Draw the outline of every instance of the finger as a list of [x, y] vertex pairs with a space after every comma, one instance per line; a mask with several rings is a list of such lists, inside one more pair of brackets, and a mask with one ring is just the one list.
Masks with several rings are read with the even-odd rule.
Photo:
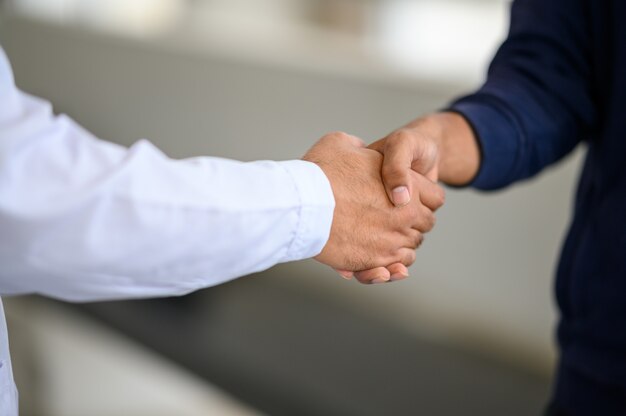
[[352, 145], [356, 147], [364, 148], [366, 147], [366, 143], [360, 138], [359, 137], [348, 134], [347, 135], [347, 139]]
[[359, 271], [354, 274], [357, 280], [361, 283], [365, 284], [369, 284], [384, 283], [390, 280], [391, 275], [389, 271], [384, 267], [378, 267], [367, 270]]
[[381, 174], [386, 191], [391, 202], [396, 206], [402, 206], [406, 205], [410, 202], [412, 193], [411, 184], [409, 177], [413, 160], [413, 145], [411, 140], [403, 140], [397, 136], [388, 137], [382, 150], [383, 156], [383, 161]]
[[421, 203], [433, 211], [435, 211], [443, 205], [445, 201], [445, 192], [443, 188], [422, 175], [414, 175], [415, 182], [414, 187], [418, 192]]
[[418, 207], [418, 208], [412, 223], [411, 234], [408, 236], [412, 239], [412, 243], [416, 244], [415, 248], [417, 248], [422, 241], [423, 237], [421, 234], [424, 234], [429, 232], [434, 228], [436, 221], [435, 215], [431, 209], [423, 205]]
[[404, 248], [400, 250], [399, 255], [397, 262], [398, 262], [406, 266], [411, 266], [414, 262], [416, 258], [416, 253], [414, 249], [410, 248]]
[[369, 149], [378, 151], [379, 153], [384, 154], [384, 149], [386, 141], [385, 137], [376, 141], [367, 146]]
[[407, 130], [398, 130], [387, 137], [382, 151], [384, 158], [381, 172], [384, 184], [390, 199], [396, 206], [404, 206], [411, 200], [412, 192], [409, 175], [412, 170], [423, 174], [430, 174], [433, 178], [437, 173], [434, 169], [437, 157], [437, 148], [428, 140]]
[[438, 174], [438, 163], [435, 163], [434, 167], [424, 175], [427, 178], [431, 181], [435, 183], [436, 183], [439, 181]]
[[[436, 184], [439, 180], [439, 167], [436, 161], [432, 167], [428, 172], [423, 175]], [[372, 150], [375, 150], [384, 155], [384, 142], [385, 144], [384, 138], [380, 140], [375, 142], [369, 145], [368, 148]], [[413, 164], [410, 169], [415, 171]], [[417, 167], [418, 170], [423, 169], [418, 166]]]
[[409, 227], [405, 226], [400, 232], [403, 236], [400, 247], [397, 247], [395, 252], [392, 251], [391, 261], [402, 262], [400, 257], [400, 250], [404, 248], [415, 250], [422, 244], [426, 231], [423, 231], [431, 224], [427, 224], [432, 220], [430, 218], [422, 219], [422, 215], [431, 214], [433, 213], [425, 207], [419, 207], [424, 213], [419, 215], [420, 218]]
[[[438, 150], [436, 146], [430, 139], [422, 138], [421, 148], [417, 147], [413, 148], [414, 156], [411, 165], [411, 169], [428, 177], [431, 181], [436, 182], [438, 181]], [[390, 136], [399, 134], [399, 132], [394, 132], [387, 137], [376, 141], [367, 146], [370, 150], [375, 150], [384, 155], [386, 153], [385, 148]], [[405, 133], [400, 135], [410, 141], [412, 139], [407, 136], [415, 136], [412, 140], [419, 140], [420, 136], [415, 133]]]
[[418, 139], [414, 139], [415, 146], [413, 156], [413, 161], [411, 165], [412, 170], [423, 175], [431, 175], [433, 182], [437, 182], [438, 164], [438, 149], [433, 141], [422, 136]]
[[[405, 247], [413, 251], [419, 248], [422, 244], [424, 240], [424, 233], [427, 231], [422, 231], [420, 226], [416, 225], [411, 229], [411, 233], [407, 239], [407, 242]], [[404, 262], [401, 262], [406, 265], [408, 265]]]
[[409, 277], [409, 272], [407, 267], [401, 263], [395, 263], [387, 267], [387, 269], [390, 273], [390, 281], [395, 281], [402, 280], [408, 277]]
[[341, 277], [347, 280], [351, 280], [354, 275], [355, 274], [351, 271], [346, 270], [334, 269]]

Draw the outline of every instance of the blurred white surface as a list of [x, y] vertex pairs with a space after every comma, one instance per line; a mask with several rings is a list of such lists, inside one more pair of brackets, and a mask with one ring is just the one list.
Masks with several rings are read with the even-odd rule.
[[508, 2], [500, 1], [436, 0], [424, 1], [396, 0], [387, 2], [386, 7], [381, 7], [379, 21], [380, 49], [393, 65], [403, 69], [408, 73], [419, 73], [423, 77], [432, 79], [474, 83], [484, 79], [488, 63], [508, 31]]
[[181, 0], [11, 0], [14, 9], [24, 15], [48, 21], [141, 38], [172, 37], [198, 45], [209, 45], [240, 57], [250, 56], [292, 65], [305, 65], [310, 68], [337, 70], [343, 68], [356, 73], [379, 72], [388, 75], [462, 84], [475, 83], [483, 79], [487, 63], [507, 31], [509, 2], [505, 0], [224, 0], [185, 1]]
[[[91, 319], [87, 318], [59, 305], [33, 298], [6, 298], [5, 303], [8, 323], [12, 337], [11, 348], [14, 358], [18, 387], [22, 384], [29, 387], [20, 391], [21, 400], [24, 406], [22, 414], [36, 414], [42, 416], [204, 416], [209, 415], [232, 416], [261, 416], [205, 381]], [[25, 370], [36, 366], [36, 374], [28, 374]]]
[[116, 0], [14, 0], [10, 2], [16, 11], [25, 15], [51, 22], [81, 24], [95, 29], [137, 36], [149, 36], [171, 28], [178, 21], [184, 10], [184, 0], [136, 0], [130, 1]]

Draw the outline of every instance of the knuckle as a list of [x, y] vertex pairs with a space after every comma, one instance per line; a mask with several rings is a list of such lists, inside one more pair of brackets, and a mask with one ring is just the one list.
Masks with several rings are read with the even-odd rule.
[[414, 243], [415, 247], [415, 249], [418, 249], [422, 244], [424, 240], [424, 236], [423, 233], [419, 232], [418, 232], [415, 237]]
[[362, 284], [366, 284], [369, 283], [369, 279], [367, 278], [367, 274], [362, 272], [357, 272], [356, 274], [355, 272], [355, 277], [358, 282]]
[[349, 135], [346, 133], [342, 131], [333, 131], [328, 133], [323, 137], [325, 138], [334, 140], [338, 139], [343, 140], [347, 139]]
[[394, 261], [401, 263], [406, 266], [409, 266], [413, 264], [416, 258], [416, 254], [415, 251], [407, 248], [405, 248], [398, 251], [396, 256], [396, 260]]
[[401, 128], [397, 130], [396, 131], [394, 136], [395, 140], [402, 141], [413, 139], [415, 136], [411, 130], [405, 128]]
[[415, 262], [416, 258], [416, 254], [415, 252], [411, 250], [412, 251], [407, 251], [407, 253], [404, 264], [406, 267], [410, 266]]
[[431, 212], [429, 210], [424, 216], [424, 228], [423, 232], [427, 232], [432, 230], [434, 227], [436, 223], [436, 219], [435, 215]]
[[392, 147], [401, 146], [405, 144], [410, 141], [413, 136], [412, 133], [407, 130], [402, 128], [394, 131], [386, 138], [386, 147]]
[[445, 191], [442, 187], [438, 186], [435, 188], [437, 189], [435, 197], [435, 203], [437, 207], [438, 208], [444, 205], [445, 203], [446, 196]]

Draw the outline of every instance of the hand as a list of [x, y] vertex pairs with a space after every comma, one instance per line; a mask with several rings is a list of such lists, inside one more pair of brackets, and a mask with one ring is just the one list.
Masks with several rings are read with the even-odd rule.
[[[360, 139], [343, 133], [332, 133], [325, 136], [302, 158], [318, 164], [330, 181], [336, 203], [329, 241], [316, 259], [338, 270], [358, 271], [387, 266], [397, 263], [408, 267], [415, 259], [414, 249], [420, 245], [424, 233], [429, 231], [434, 225], [433, 211], [443, 203], [443, 192], [441, 188], [426, 178], [415, 173], [408, 175], [408, 183], [411, 189], [419, 190], [419, 197], [398, 208], [389, 202], [380, 175], [383, 158], [380, 153], [366, 148]], [[389, 280], [389, 276], [369, 274], [357, 280], [366, 283]]]
[[379, 151], [384, 157], [381, 173], [385, 189], [391, 202], [397, 205], [406, 204], [418, 190], [411, 188], [410, 173], [415, 172], [425, 176], [433, 182], [437, 182], [439, 174], [439, 141], [436, 135], [431, 134], [429, 130], [414, 125], [410, 125], [394, 131], [382, 139], [371, 144], [368, 148]]
[[[438, 167], [439, 157], [438, 144], [435, 138], [425, 132], [408, 127], [395, 130], [384, 138], [371, 144], [368, 148], [379, 151], [384, 157], [381, 173], [386, 192], [390, 201], [397, 206], [402, 206], [408, 203], [420, 193], [420, 189], [415, 189], [411, 176], [418, 172], [434, 183], [438, 181]], [[379, 267], [361, 271], [354, 274], [358, 280], [370, 280], [374, 277], [381, 282], [402, 280], [408, 276], [408, 268], [400, 263], [395, 263], [386, 267]], [[443, 192], [439, 206], [433, 207], [433, 212], [443, 204]], [[338, 271], [343, 277], [350, 275], [344, 271]]]
[[[404, 127], [394, 131], [384, 138], [370, 145], [369, 148], [379, 151], [384, 156], [382, 175], [385, 188], [390, 200], [399, 206], [415, 197], [416, 190], [411, 184], [410, 176], [414, 171], [426, 176], [433, 181], [440, 179], [449, 184], [462, 185], [470, 182], [478, 170], [480, 163], [480, 154], [476, 140], [470, 126], [461, 115], [454, 113], [437, 113], [415, 120]], [[371, 276], [389, 276], [391, 280], [398, 280], [408, 275], [408, 270], [404, 265], [397, 263], [384, 268], [380, 267], [356, 273], [357, 279], [367, 279]], [[346, 276], [345, 272], [339, 272]]]
[[[394, 131], [384, 138], [371, 144], [369, 148], [379, 151], [384, 157], [382, 175], [384, 184], [391, 201], [395, 201], [398, 196], [393, 190], [403, 186], [409, 187], [409, 199], [413, 193], [408, 180], [409, 172], [413, 171], [424, 175], [435, 182], [440, 180], [447, 184], [459, 186], [469, 183], [475, 176], [480, 165], [480, 153], [476, 138], [470, 126], [462, 115], [450, 112], [432, 114], [415, 120], [403, 127]], [[406, 201], [406, 196], [399, 194], [405, 199], [397, 202]]]

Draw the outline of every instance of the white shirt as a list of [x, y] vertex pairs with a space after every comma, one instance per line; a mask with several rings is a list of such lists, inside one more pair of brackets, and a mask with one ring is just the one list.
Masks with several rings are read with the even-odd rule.
[[[77, 301], [178, 295], [221, 283], [239, 276], [266, 269], [277, 263], [309, 258], [319, 253], [328, 239], [334, 208], [333, 193], [327, 178], [316, 164], [298, 160], [280, 162], [264, 161], [247, 163], [208, 157], [172, 161], [147, 141], [141, 140], [128, 149], [96, 138], [65, 115], [55, 116], [48, 102], [21, 92], [16, 88], [7, 58], [0, 47], [0, 294], [37, 293], [66, 300]], [[17, 402], [10, 364], [5, 321], [0, 302], [0, 416], [17, 416]]]

